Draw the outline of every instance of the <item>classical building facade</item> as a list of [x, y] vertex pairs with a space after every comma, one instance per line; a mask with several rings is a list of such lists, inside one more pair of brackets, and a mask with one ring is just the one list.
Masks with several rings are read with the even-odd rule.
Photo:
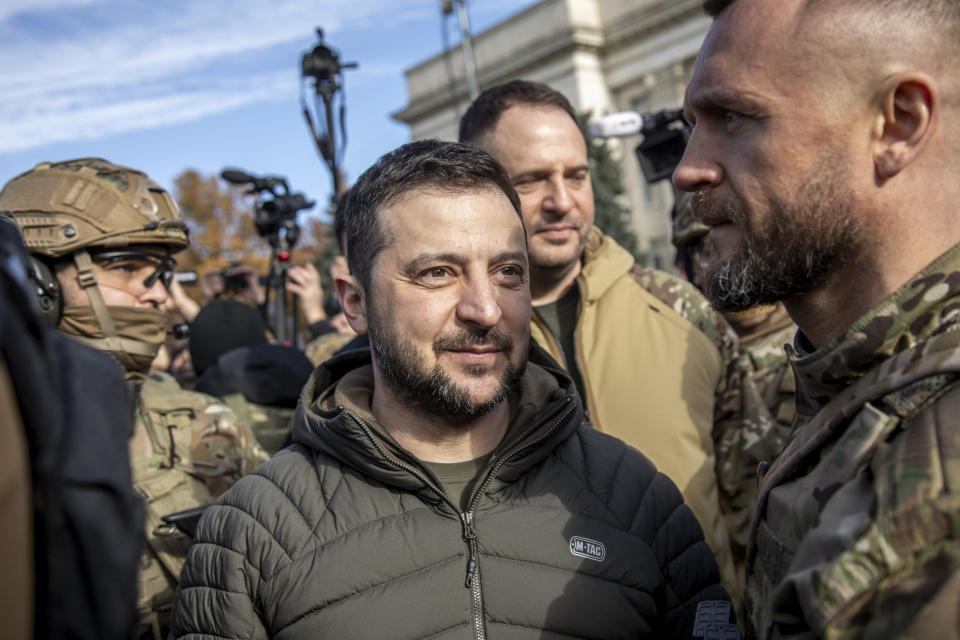
[[[680, 107], [693, 62], [710, 22], [700, 10], [701, 0], [543, 0], [472, 38], [480, 90], [517, 77], [544, 82], [564, 93], [579, 111], [591, 111], [594, 115], [625, 110], [646, 112]], [[392, 117], [410, 127], [412, 140], [432, 137], [456, 139], [458, 119], [470, 100], [461, 51], [459, 46], [405, 71], [409, 104]], [[668, 180], [646, 185], [633, 152], [641, 138], [630, 137], [614, 143], [616, 152], [621, 159], [626, 196], [641, 249], [648, 263], [663, 267], [670, 263], [673, 254], [669, 239], [672, 192]]]

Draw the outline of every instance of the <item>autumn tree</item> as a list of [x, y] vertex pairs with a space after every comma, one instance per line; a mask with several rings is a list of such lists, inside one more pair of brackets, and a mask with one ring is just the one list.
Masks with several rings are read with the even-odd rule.
[[253, 221], [251, 202], [242, 195], [242, 191], [222, 181], [217, 176], [205, 176], [192, 169], [187, 169], [175, 178], [175, 197], [180, 204], [185, 221], [190, 231], [190, 247], [177, 258], [183, 268], [195, 269], [202, 274], [210, 271], [222, 269], [234, 262], [248, 264], [260, 270], [265, 268], [269, 257], [269, 245], [258, 236]]
[[[176, 177], [174, 183], [174, 195], [181, 207], [185, 221], [190, 231], [190, 247], [177, 256], [180, 269], [195, 269], [201, 277], [206, 273], [223, 269], [234, 263], [251, 266], [263, 275], [268, 274], [271, 250], [268, 240], [260, 237], [254, 224], [254, 197], [245, 193], [245, 188], [227, 183], [215, 175], [204, 175], [193, 169], [187, 169]], [[327, 245], [328, 226], [316, 216], [301, 214], [298, 220], [301, 232], [293, 254], [293, 264], [301, 264], [311, 261], [317, 262]]]

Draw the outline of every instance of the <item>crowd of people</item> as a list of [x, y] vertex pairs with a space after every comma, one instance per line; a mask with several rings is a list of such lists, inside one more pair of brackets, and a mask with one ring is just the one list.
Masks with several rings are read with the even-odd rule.
[[[951, 65], [960, 43], [960, 5], [953, 0], [705, 0], [712, 21], [683, 101], [691, 138], [673, 177], [676, 274], [646, 268], [596, 225], [586, 142], [569, 99], [545, 84], [521, 78], [489, 87], [473, 101], [460, 120], [459, 141], [413, 141], [380, 157], [338, 202], [334, 225], [341, 256], [331, 269], [338, 309], [331, 313], [314, 264], [289, 268], [286, 287], [301, 303], [310, 343], [303, 349], [275, 341], [256, 271], [239, 264], [201, 277], [202, 301], [189, 297], [175, 278], [177, 256], [191, 241], [176, 201], [142, 171], [94, 157], [43, 163], [8, 181], [0, 193], [0, 504], [8, 524], [0, 538], [0, 593], [10, 638], [929, 638], [960, 638], [960, 429], [952, 403], [960, 403], [960, 222], [954, 213], [960, 190], [960, 73]], [[189, 337], [169, 328], [173, 314], [189, 323]]]

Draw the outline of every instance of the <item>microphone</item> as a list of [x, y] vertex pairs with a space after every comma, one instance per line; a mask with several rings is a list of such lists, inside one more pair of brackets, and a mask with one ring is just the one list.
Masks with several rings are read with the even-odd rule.
[[220, 174], [222, 178], [228, 182], [235, 184], [245, 184], [254, 182], [258, 179], [243, 171], [238, 169], [224, 169]]
[[596, 138], [625, 137], [642, 133], [650, 123], [646, 120], [650, 117], [634, 111], [623, 111], [602, 116], [589, 123], [588, 128], [590, 136]]

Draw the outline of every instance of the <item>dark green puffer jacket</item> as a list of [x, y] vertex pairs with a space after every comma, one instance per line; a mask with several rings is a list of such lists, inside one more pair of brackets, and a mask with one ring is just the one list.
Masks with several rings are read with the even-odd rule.
[[522, 383], [514, 426], [492, 457], [465, 513], [453, 504], [427, 469], [397, 444], [369, 415], [373, 376], [368, 351], [350, 353], [321, 365], [305, 387], [294, 427], [295, 443], [228, 490], [205, 514], [181, 576], [172, 637], [207, 638], [359, 639], [577, 638], [596, 639], [690, 638], [698, 601], [725, 598], [713, 556], [675, 486], [634, 449], [581, 423], [581, 410], [569, 378], [535, 348]]

